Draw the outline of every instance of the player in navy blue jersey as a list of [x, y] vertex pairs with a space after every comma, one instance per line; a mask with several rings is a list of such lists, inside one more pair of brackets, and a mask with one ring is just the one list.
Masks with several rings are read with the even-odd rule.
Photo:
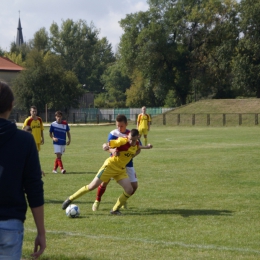
[[[55, 114], [56, 121], [53, 122], [50, 126], [49, 134], [53, 141], [54, 148], [54, 152], [57, 156], [54, 163], [53, 173], [57, 173], [57, 169], [59, 165], [61, 172], [61, 173], [65, 174], [66, 170], [64, 169], [63, 164], [61, 159], [62, 155], [65, 151], [65, 146], [70, 144], [71, 140], [70, 129], [67, 122], [64, 120], [62, 120], [62, 112], [58, 110]], [[68, 141], [66, 141], [66, 134], [68, 138]]]

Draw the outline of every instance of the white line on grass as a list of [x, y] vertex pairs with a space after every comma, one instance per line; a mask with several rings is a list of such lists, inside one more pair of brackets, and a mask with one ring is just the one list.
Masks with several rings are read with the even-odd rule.
[[[75, 236], [101, 240], [99, 239], [120, 240], [127, 240], [136, 242], [140, 242], [150, 244], [155, 244], [170, 245], [188, 248], [203, 249], [208, 249], [222, 251], [233, 251], [249, 253], [253, 253], [260, 254], [260, 251], [252, 249], [244, 248], [226, 247], [211, 245], [188, 244], [182, 243], [184, 242], [166, 241], [160, 241], [143, 239], [133, 238], [120, 237], [108, 236], [96, 236], [73, 232], [59, 231], [54, 231], [48, 230], [45, 232], [52, 234], [62, 235], [71, 236]], [[36, 233], [36, 229], [25, 229], [25, 231], [34, 232]]]

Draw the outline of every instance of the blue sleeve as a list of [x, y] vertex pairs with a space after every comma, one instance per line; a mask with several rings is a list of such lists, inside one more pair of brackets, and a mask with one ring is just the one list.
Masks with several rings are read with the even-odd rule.
[[51, 124], [49, 131], [51, 133], [53, 133], [53, 126]]
[[109, 142], [111, 140], [115, 140], [119, 137], [113, 135], [110, 133], [109, 133], [107, 141]]

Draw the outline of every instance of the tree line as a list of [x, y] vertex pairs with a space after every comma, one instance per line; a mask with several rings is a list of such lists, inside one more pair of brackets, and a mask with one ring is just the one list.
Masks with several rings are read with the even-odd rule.
[[63, 21], [60, 27], [54, 22], [48, 30], [42, 28], [34, 34], [34, 38], [19, 48], [13, 42], [8, 53], [0, 49], [0, 53], [26, 68], [16, 79], [13, 84], [18, 103], [21, 108], [28, 108], [32, 103], [43, 110], [46, 103], [51, 108], [67, 109], [79, 106], [79, 97], [85, 92], [95, 93], [95, 106], [100, 108], [119, 107], [163, 106], [168, 107], [181, 105], [204, 98], [217, 98], [260, 97], [260, 2], [256, 0], [242, 0], [238, 2], [234, 0], [148, 0], [149, 8], [146, 12], [140, 12], [129, 14], [119, 22], [124, 31], [115, 54], [106, 37], [99, 39], [99, 32], [92, 22], [89, 26], [84, 20], [74, 21], [70, 19]]

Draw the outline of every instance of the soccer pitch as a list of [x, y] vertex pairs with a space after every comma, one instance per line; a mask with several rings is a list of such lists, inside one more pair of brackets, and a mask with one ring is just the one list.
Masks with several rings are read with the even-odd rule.
[[[102, 199], [99, 211], [93, 213], [91, 208], [95, 199], [96, 189], [73, 202], [80, 207], [81, 214], [79, 218], [69, 219], [61, 208], [62, 202], [74, 192], [91, 181], [100, 167], [108, 156], [102, 149], [102, 144], [106, 141], [108, 134], [115, 126], [83, 126], [71, 127], [72, 141], [62, 158], [64, 166], [67, 171], [65, 175], [51, 173], [55, 157], [51, 140], [48, 136], [48, 127], [44, 127], [45, 143], [41, 148], [40, 157], [42, 168], [46, 173], [44, 179], [45, 199], [45, 223], [47, 235], [47, 248], [40, 259], [48, 260], [59, 259], [99, 260], [122, 259], [128, 260], [143, 259], [149, 260], [170, 259], [260, 259], [260, 227], [259, 194], [260, 180], [259, 176], [260, 162], [260, 142], [259, 127], [221, 127], [217, 128], [197, 127], [169, 127], [152, 125], [151, 130], [148, 135], [148, 141], [154, 145], [153, 149], [143, 151], [133, 160], [139, 183], [139, 187], [135, 194], [128, 200], [128, 210], [122, 210], [123, 216], [111, 216], [109, 213], [123, 189], [115, 181], [111, 181]], [[28, 259], [33, 250], [33, 244], [36, 232], [31, 213], [28, 209], [25, 225], [25, 234], [22, 259]], [[136, 127], [129, 125], [129, 129]]]

